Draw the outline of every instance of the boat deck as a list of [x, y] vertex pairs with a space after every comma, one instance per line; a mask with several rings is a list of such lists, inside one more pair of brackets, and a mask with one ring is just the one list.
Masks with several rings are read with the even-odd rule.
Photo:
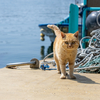
[[[57, 74], [56, 70], [48, 70], [44, 71], [39, 69], [35, 70], [29, 68], [29, 66], [21, 66], [23, 67], [19, 67], [19, 69], [8, 69], [6, 68], [0, 69], [0, 100], [100, 100], [100, 74], [95, 74], [77, 73], [76, 71], [75, 75], [77, 79], [73, 80], [69, 79], [70, 78], [65, 79], [61, 79], [59, 78], [60, 76], [61, 75]], [[52, 65], [51, 66], [52, 68]]]

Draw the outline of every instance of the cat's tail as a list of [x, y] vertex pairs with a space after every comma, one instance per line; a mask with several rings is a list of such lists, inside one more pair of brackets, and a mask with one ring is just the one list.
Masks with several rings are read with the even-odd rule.
[[47, 25], [48, 28], [52, 29], [55, 33], [55, 34], [57, 37], [60, 33], [61, 35], [61, 32], [59, 28], [55, 25]]

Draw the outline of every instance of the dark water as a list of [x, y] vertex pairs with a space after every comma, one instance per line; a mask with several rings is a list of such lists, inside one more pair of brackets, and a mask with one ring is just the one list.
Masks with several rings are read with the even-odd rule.
[[68, 15], [69, 11], [69, 7], [70, 3], [74, 3], [76, 1], [72, 0], [0, 0], [0, 68], [5, 67], [7, 63], [18, 62], [22, 62], [29, 61], [33, 58], [41, 59], [46, 55], [52, 51], [51, 43], [48, 37], [45, 37], [45, 41], [43, 43], [40, 39], [40, 30], [38, 26], [38, 24], [45, 23], [56, 23], [62, 20]]

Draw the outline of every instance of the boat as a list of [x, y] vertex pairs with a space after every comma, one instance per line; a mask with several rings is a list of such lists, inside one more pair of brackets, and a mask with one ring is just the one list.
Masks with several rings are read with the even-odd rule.
[[[47, 28], [47, 26], [48, 24], [52, 24], [57, 25], [60, 29], [62, 31], [66, 33], [72, 33], [78, 30], [79, 30], [79, 39], [84, 38], [82, 37], [88, 36], [91, 34], [89, 33], [96, 29], [100, 28], [100, 4], [99, 6], [100, 2], [100, 1], [96, 0], [83, 0], [83, 3], [79, 3], [78, 1], [80, 0], [75, 0], [76, 2], [76, 4], [71, 4], [70, 7], [70, 12], [68, 16], [63, 20], [57, 23], [39, 24], [41, 35], [40, 34], [42, 42], [44, 40], [44, 36], [48, 36], [49, 37], [51, 42], [53, 42], [55, 38], [55, 34], [54, 33], [51, 29]], [[92, 14], [90, 13], [93, 12]]]
[[[40, 34], [41, 32], [40, 37], [41, 35], [41, 40], [44, 41], [44, 36], [48, 36], [49, 37], [51, 42], [54, 42], [55, 36], [55, 35], [54, 31], [48, 28], [47, 25], [50, 24], [57, 25], [62, 32], [67, 33], [68, 33], [69, 23], [69, 15], [67, 15], [67, 17], [63, 20], [57, 23], [53, 23], [41, 24], [38, 25], [40, 29]], [[79, 3], [81, 4], [77, 3], [78, 8], [80, 9], [79, 12], [79, 16], [77, 17], [79, 17], [78, 21], [79, 21], [78, 25], [78, 29], [80, 33], [80, 38], [81, 36], [81, 31], [82, 23], [81, 25], [82, 20], [81, 22], [82, 19], [80, 15], [81, 9], [83, 5], [83, 3]]]

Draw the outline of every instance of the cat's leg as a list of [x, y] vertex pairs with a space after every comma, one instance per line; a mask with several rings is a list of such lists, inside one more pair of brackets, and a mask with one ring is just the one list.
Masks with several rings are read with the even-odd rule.
[[57, 69], [57, 73], [60, 74], [61, 74], [59, 62], [55, 54], [54, 57], [56, 63]]
[[73, 75], [74, 67], [74, 63], [69, 63], [69, 75], [71, 79], [75, 79], [77, 78]]
[[65, 65], [61, 64], [60, 66], [61, 74], [60, 78], [62, 79], [66, 79], [66, 69]]

